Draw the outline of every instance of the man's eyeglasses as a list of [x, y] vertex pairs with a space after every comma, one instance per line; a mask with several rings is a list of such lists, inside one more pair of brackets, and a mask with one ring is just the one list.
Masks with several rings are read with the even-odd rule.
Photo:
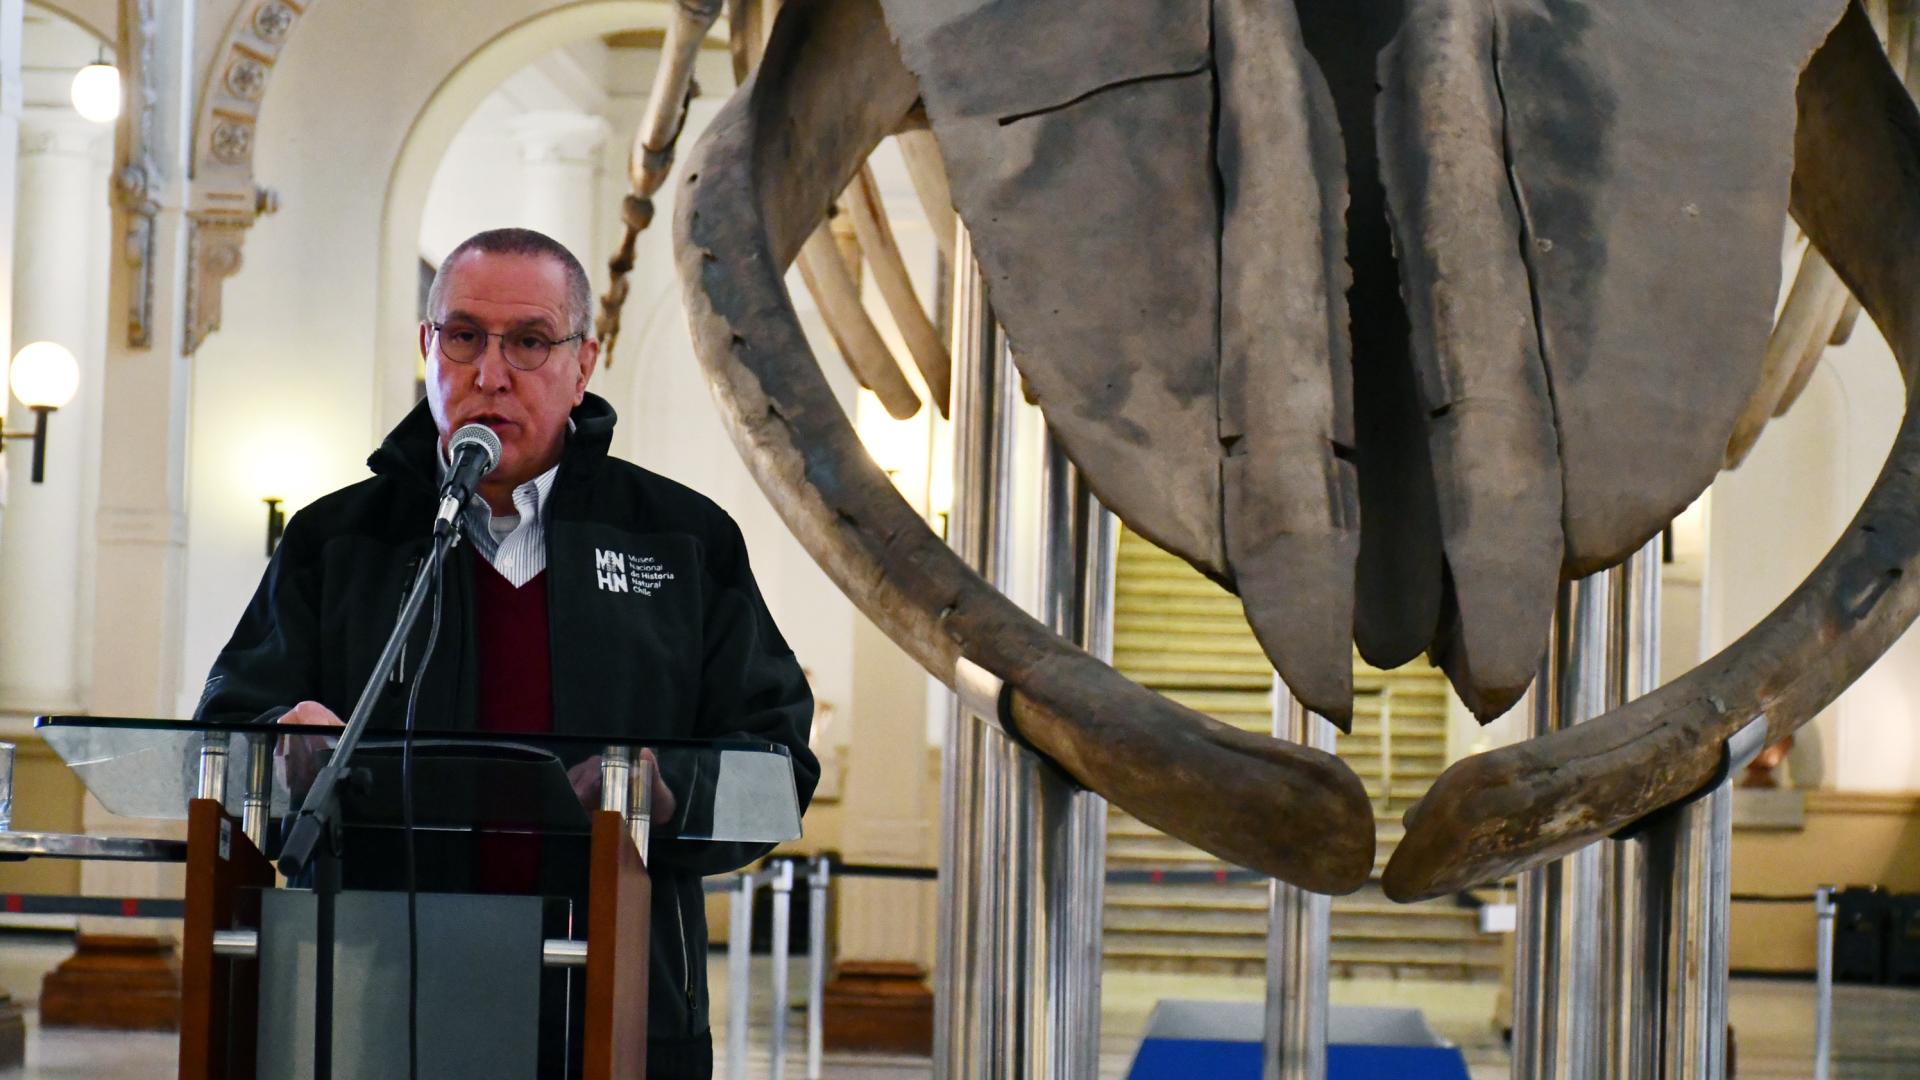
[[490, 338], [500, 337], [504, 357], [510, 366], [520, 371], [534, 371], [547, 361], [553, 347], [585, 338], [585, 333], [576, 333], [557, 340], [550, 339], [536, 331], [524, 329], [495, 334], [463, 322], [429, 323], [438, 338], [440, 354], [448, 361], [463, 364], [475, 363], [486, 351]]

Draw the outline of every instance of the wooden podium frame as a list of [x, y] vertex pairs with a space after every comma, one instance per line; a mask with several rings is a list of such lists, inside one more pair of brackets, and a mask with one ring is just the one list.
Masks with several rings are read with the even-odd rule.
[[[195, 799], [189, 803], [182, 966], [182, 996], [178, 1074], [181, 1080], [254, 1080], [259, 988], [257, 958], [218, 956], [213, 948], [216, 931], [260, 929], [258, 889], [274, 887], [274, 869], [217, 800]], [[583, 1080], [645, 1080], [651, 887], [648, 871], [620, 812], [599, 811], [592, 814], [583, 1059]]]

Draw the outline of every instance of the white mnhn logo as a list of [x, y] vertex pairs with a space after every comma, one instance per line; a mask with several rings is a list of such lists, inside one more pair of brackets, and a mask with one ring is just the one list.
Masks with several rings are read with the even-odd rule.
[[614, 592], [628, 592], [630, 583], [626, 570], [626, 562], [624, 554], [596, 548], [595, 553], [596, 576], [599, 589]]
[[599, 588], [604, 591], [633, 594], [643, 597], [652, 597], [669, 582], [677, 578], [656, 556], [612, 551], [596, 548], [594, 554], [596, 577]]

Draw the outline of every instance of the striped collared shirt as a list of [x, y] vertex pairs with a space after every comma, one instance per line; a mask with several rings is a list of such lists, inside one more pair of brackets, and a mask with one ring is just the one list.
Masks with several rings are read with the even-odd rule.
[[[463, 513], [466, 537], [479, 555], [487, 560], [500, 575], [516, 588], [522, 587], [546, 569], [545, 518], [548, 497], [559, 469], [557, 464], [535, 478], [515, 488], [510, 495], [517, 513], [496, 516], [483, 497], [476, 492], [470, 499]], [[443, 484], [449, 465], [442, 451], [439, 472]]]

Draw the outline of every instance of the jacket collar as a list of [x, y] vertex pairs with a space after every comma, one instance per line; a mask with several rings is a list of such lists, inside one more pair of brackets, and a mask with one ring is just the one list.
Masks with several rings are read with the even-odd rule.
[[[392, 430], [366, 463], [376, 475], [392, 476], [434, 491], [438, 486], [438, 429], [425, 401], [421, 402]], [[570, 415], [574, 425], [565, 442], [561, 462], [561, 479], [590, 474], [606, 456], [617, 417], [609, 402], [589, 392]]]

